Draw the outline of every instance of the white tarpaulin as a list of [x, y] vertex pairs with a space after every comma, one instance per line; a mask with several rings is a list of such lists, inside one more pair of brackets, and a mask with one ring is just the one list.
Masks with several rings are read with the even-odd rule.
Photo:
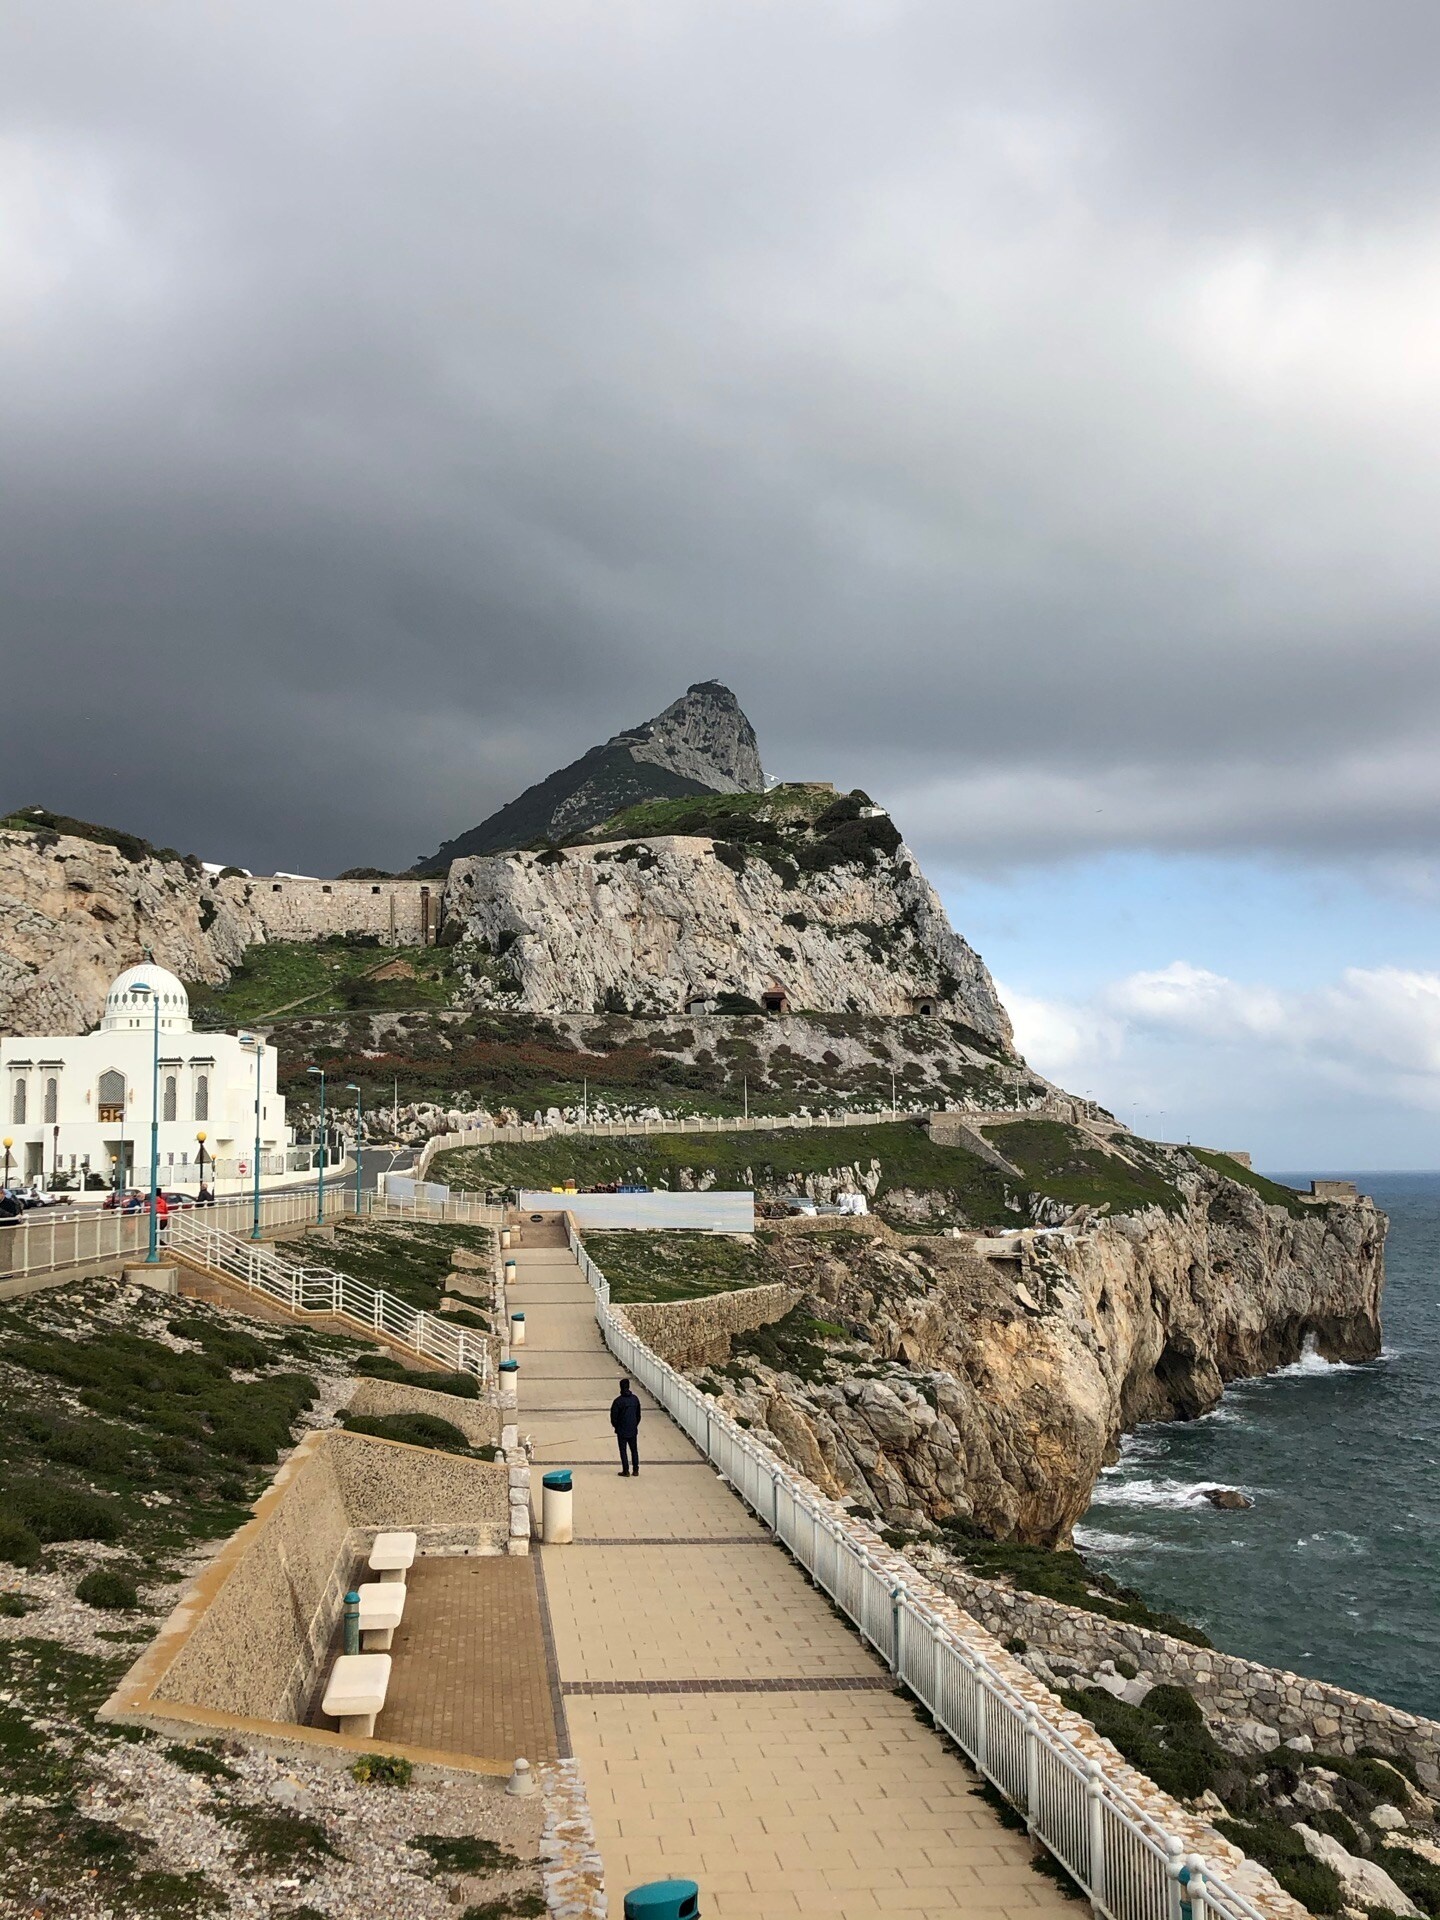
[[582, 1229], [675, 1229], [750, 1234], [754, 1229], [754, 1195], [752, 1191], [672, 1192], [569, 1194], [546, 1191], [519, 1193], [519, 1205], [522, 1213], [569, 1211]]

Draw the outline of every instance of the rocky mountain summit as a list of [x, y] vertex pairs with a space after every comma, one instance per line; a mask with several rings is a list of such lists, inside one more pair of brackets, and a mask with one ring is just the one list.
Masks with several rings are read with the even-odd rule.
[[761, 792], [766, 784], [755, 733], [732, 692], [717, 681], [698, 682], [657, 716], [625, 730], [530, 788], [477, 826], [443, 844], [432, 857], [417, 864], [417, 871], [438, 874], [458, 858], [483, 855], [565, 837], [593, 828], [623, 808], [645, 801], [705, 793]]

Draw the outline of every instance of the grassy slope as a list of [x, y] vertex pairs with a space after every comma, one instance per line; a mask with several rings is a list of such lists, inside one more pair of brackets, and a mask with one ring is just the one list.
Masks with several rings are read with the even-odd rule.
[[[744, 1188], [752, 1171], [761, 1192], [783, 1187], [788, 1178], [850, 1165], [880, 1165], [879, 1205], [894, 1188], [946, 1194], [951, 1212], [976, 1225], [1017, 1220], [1005, 1199], [1016, 1183], [961, 1147], [936, 1145], [918, 1124], [881, 1122], [873, 1125], [758, 1134], [672, 1135], [602, 1139], [580, 1136], [525, 1145], [460, 1149], [436, 1158], [432, 1176], [457, 1187], [524, 1186], [546, 1189], [572, 1179], [581, 1186], [615, 1182], [640, 1172], [651, 1185], [676, 1188], [681, 1171], [714, 1171], [719, 1188]], [[1116, 1212], [1148, 1205], [1178, 1208], [1180, 1196], [1157, 1174], [1137, 1171], [1085, 1144], [1073, 1129], [1047, 1122], [1018, 1124], [1005, 1130], [1004, 1146], [1034, 1188], [1073, 1203], [1110, 1204]]]
[[1314, 1210], [1297, 1192], [1245, 1167], [1226, 1154], [1190, 1147], [1188, 1151], [1191, 1157], [1212, 1171], [1252, 1189], [1269, 1205], [1281, 1206], [1298, 1218]]
[[[219, 987], [186, 983], [197, 1025], [212, 1029], [256, 1022], [303, 998], [306, 1014], [448, 1005], [452, 976], [452, 953], [447, 949], [391, 949], [333, 938], [322, 942], [276, 942], [250, 947], [229, 982]], [[361, 978], [375, 968], [397, 960], [413, 968], [413, 977], [381, 982]]]
[[329, 1268], [388, 1291], [417, 1310], [437, 1310], [444, 1293], [443, 1281], [451, 1269], [451, 1251], [459, 1247], [488, 1259], [493, 1245], [489, 1229], [408, 1221], [375, 1222], [339, 1228], [332, 1239], [316, 1233], [284, 1242], [285, 1251], [300, 1263]]
[[586, 1234], [586, 1247], [609, 1280], [614, 1301], [676, 1301], [772, 1283], [785, 1277], [768, 1262], [762, 1247], [723, 1236], [675, 1231], [638, 1234], [622, 1232]]

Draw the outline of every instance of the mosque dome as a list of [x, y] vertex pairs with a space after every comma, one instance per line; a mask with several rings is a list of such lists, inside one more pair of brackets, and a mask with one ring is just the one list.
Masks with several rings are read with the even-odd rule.
[[[101, 1031], [116, 1031], [137, 1028], [152, 1029], [154, 1020], [151, 992], [159, 998], [159, 1024], [162, 1031], [192, 1031], [187, 992], [178, 977], [163, 967], [147, 962], [125, 969], [108, 988]], [[151, 993], [137, 991], [147, 986]]]

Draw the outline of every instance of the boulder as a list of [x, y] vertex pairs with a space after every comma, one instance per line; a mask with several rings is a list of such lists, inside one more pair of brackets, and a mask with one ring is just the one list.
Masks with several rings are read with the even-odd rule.
[[1237, 1489], [1220, 1487], [1202, 1489], [1202, 1497], [1215, 1507], [1227, 1510], [1247, 1510], [1253, 1507], [1254, 1503], [1253, 1499]]
[[1293, 1828], [1309, 1853], [1335, 1872], [1348, 1902], [1368, 1910], [1377, 1908], [1402, 1916], [1402, 1920], [1421, 1920], [1420, 1910], [1381, 1866], [1351, 1854], [1340, 1842], [1300, 1822]]
[[1369, 1822], [1382, 1831], [1391, 1832], [1405, 1828], [1408, 1824], [1405, 1815], [1391, 1803], [1381, 1803], [1373, 1808], [1368, 1815]]

